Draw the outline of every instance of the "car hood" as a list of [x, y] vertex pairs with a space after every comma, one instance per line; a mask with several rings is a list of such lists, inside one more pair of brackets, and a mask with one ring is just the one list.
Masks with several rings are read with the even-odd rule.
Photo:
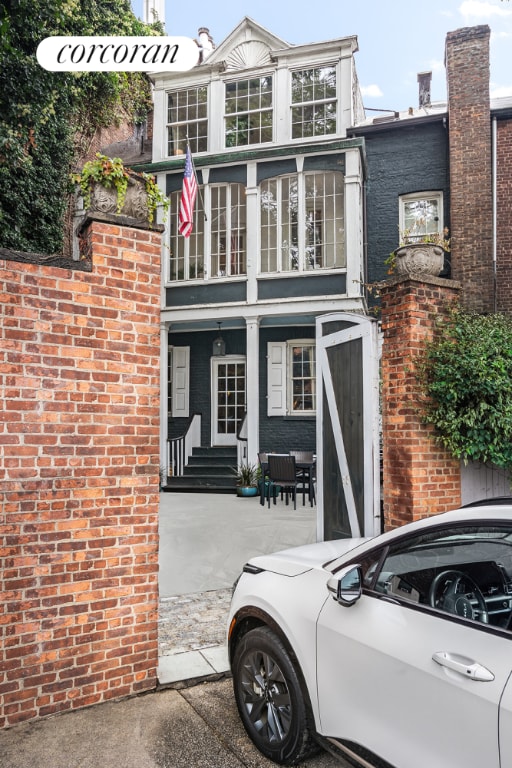
[[270, 554], [257, 556], [249, 561], [250, 566], [260, 569], [291, 577], [299, 575], [314, 568], [323, 568], [328, 567], [329, 563], [348, 553], [359, 545], [370, 539], [367, 538], [348, 538], [322, 542], [287, 549]]

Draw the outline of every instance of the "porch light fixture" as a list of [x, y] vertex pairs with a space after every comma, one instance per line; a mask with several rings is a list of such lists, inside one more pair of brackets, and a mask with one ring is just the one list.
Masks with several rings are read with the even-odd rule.
[[225, 356], [225, 343], [220, 333], [221, 326], [221, 322], [218, 322], [218, 329], [219, 333], [218, 337], [214, 340], [213, 345], [213, 356]]

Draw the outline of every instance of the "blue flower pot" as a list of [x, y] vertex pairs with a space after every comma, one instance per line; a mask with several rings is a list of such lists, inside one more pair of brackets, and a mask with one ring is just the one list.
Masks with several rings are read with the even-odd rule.
[[238, 486], [237, 489], [237, 495], [245, 497], [248, 496], [255, 496], [258, 492], [258, 488], [255, 486]]

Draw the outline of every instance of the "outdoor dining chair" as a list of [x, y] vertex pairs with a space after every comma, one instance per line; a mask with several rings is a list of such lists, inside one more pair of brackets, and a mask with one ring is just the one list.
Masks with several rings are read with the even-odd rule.
[[296, 471], [299, 490], [302, 490], [303, 502], [303, 506], [305, 503], [305, 495], [307, 491], [311, 506], [315, 503], [315, 457], [313, 451], [290, 450], [289, 454], [295, 458], [296, 464]]
[[270, 499], [273, 495], [275, 505], [277, 486], [285, 495], [287, 505], [290, 493], [293, 497], [294, 509], [296, 509], [296, 493], [298, 482], [296, 474], [295, 457], [288, 454], [270, 454], [268, 456], [268, 487], [267, 491], [268, 499], [268, 505], [270, 508]]

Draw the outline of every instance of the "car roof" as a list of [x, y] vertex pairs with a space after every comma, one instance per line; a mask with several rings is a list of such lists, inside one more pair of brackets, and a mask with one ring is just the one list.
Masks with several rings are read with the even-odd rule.
[[461, 509], [465, 509], [475, 507], [487, 506], [504, 505], [512, 505], [512, 496], [498, 496], [496, 497], [486, 498], [470, 502], [462, 506]]
[[473, 512], [471, 507], [461, 507], [450, 511], [439, 513], [416, 520], [383, 533], [361, 544], [355, 548], [359, 552], [366, 552], [375, 547], [394, 542], [403, 536], [407, 536], [415, 532], [420, 532], [439, 525], [472, 523], [479, 519], [482, 523], [494, 521], [498, 524], [502, 522], [512, 523], [512, 498], [507, 502], [492, 504], [490, 499], [484, 504], [476, 506]]

